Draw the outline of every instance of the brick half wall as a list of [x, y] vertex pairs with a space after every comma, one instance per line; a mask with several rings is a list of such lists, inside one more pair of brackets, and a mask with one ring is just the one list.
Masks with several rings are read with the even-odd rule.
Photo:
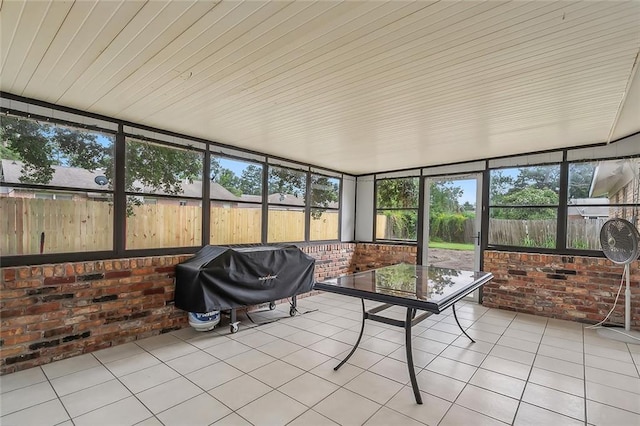
[[[493, 273], [494, 279], [483, 287], [483, 305], [513, 311], [554, 318], [576, 321], [593, 324], [603, 320], [612, 307], [623, 277], [623, 267], [603, 258], [490, 251], [484, 251], [484, 270]], [[640, 260], [630, 264], [631, 278], [631, 328], [640, 329]], [[624, 324], [624, 283], [617, 306], [609, 319], [611, 323]]]
[[[167, 256], [1, 268], [2, 279], [0, 290], [0, 375], [147, 337], [179, 329], [188, 326], [187, 313], [173, 306], [175, 265], [189, 257], [185, 256]], [[315, 275], [318, 280], [340, 275], [351, 271], [356, 244], [351, 243], [303, 245], [301, 249], [316, 259]]]
[[358, 243], [355, 249], [353, 260], [353, 271], [363, 271], [400, 263], [417, 264], [417, 247], [409, 245], [394, 245], [386, 244]]

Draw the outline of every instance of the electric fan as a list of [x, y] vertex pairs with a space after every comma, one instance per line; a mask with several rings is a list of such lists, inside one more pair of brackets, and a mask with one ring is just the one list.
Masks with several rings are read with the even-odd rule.
[[632, 332], [630, 328], [631, 320], [631, 308], [630, 304], [631, 300], [630, 279], [630, 263], [637, 259], [640, 254], [640, 234], [632, 223], [624, 219], [614, 218], [605, 222], [600, 232], [600, 242], [604, 255], [614, 263], [624, 265], [624, 277], [626, 282], [625, 295], [625, 332], [620, 335], [631, 338], [634, 343], [640, 343], [640, 333], [633, 332], [636, 336], [631, 335]]

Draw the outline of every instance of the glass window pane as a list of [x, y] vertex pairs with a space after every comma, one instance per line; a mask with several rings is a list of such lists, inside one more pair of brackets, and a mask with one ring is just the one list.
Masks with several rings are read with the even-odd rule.
[[210, 243], [220, 245], [235, 244], [261, 243], [261, 238], [262, 209], [260, 204], [248, 204], [240, 205], [233, 203], [211, 202], [211, 220]]
[[[579, 206], [577, 207], [569, 207], [569, 213], [567, 223], [567, 248], [586, 250], [602, 250], [599, 241], [600, 230], [605, 222], [612, 218], [623, 218], [633, 223], [635, 218], [635, 226], [640, 229], [640, 217], [638, 217], [638, 209], [633, 206], [613, 206], [609, 207], [589, 206]], [[592, 212], [597, 212], [597, 214], [586, 215], [580, 214], [572, 214], [572, 212], [578, 212], [581, 210]]]
[[127, 196], [126, 243], [126, 249], [141, 249], [179, 247], [188, 247], [201, 245], [202, 239], [202, 201], [198, 200], [157, 197], [151, 198], [140, 195], [138, 196]]
[[113, 197], [110, 193], [72, 192], [54, 191], [8, 187], [0, 187], [0, 253], [4, 256], [17, 255], [100, 251], [113, 250]]
[[339, 230], [339, 213], [337, 210], [311, 209], [310, 230], [310, 240], [314, 241], [323, 240], [335, 240], [339, 238], [338, 232]]
[[399, 179], [384, 179], [376, 181], [376, 205], [377, 209], [404, 208], [418, 208], [419, 178], [401, 178]]
[[311, 207], [326, 207], [335, 209], [339, 208], [340, 183], [340, 179], [312, 174], [311, 177]]
[[495, 206], [516, 205], [548, 205], [553, 206], [558, 204], [560, 165], [549, 165], [547, 166], [534, 166], [494, 170], [490, 170], [490, 204]]
[[595, 169], [596, 169], [597, 163], [591, 162], [585, 162], [581, 163], [575, 163], [569, 164], [569, 181], [568, 194], [569, 204], [582, 204], [587, 200], [595, 198], [607, 198], [603, 196], [595, 197], [591, 196], [590, 191]]
[[638, 177], [640, 173], [640, 158], [629, 158], [612, 160], [577, 163], [570, 163], [569, 168], [569, 185], [568, 196], [570, 205], [607, 204], [637, 204], [640, 200]]
[[307, 172], [286, 168], [270, 166], [268, 179], [269, 203], [282, 204], [296, 206], [305, 206], [306, 190], [306, 182]]
[[262, 201], [262, 179], [263, 167], [261, 164], [233, 159], [219, 156], [211, 156], [211, 181], [210, 198], [222, 200], [260, 202]]
[[523, 247], [556, 248], [557, 222], [557, 209], [551, 208], [532, 208], [520, 207], [518, 208], [490, 208], [489, 231], [489, 244], [515, 246]]
[[632, 222], [636, 220], [636, 226], [640, 225], [638, 221], [640, 182], [637, 177], [640, 173], [640, 158], [631, 158], [575, 163], [569, 164], [569, 179], [567, 217], [567, 248], [586, 250], [601, 250], [599, 239], [599, 233], [602, 226], [608, 219], [616, 217], [626, 219]]
[[287, 208], [270, 206], [268, 214], [268, 235], [267, 239], [268, 243], [285, 242], [304, 241], [305, 237], [305, 208], [285, 207]]
[[9, 184], [21, 183], [35, 185], [45, 185], [86, 190], [112, 190], [114, 146], [115, 136], [93, 132], [77, 128], [55, 125], [49, 123], [4, 115], [1, 120], [0, 135], [2, 141], [0, 145], [1, 172], [2, 183]]
[[413, 241], [417, 241], [417, 210], [378, 210], [376, 220], [376, 239], [394, 240]]
[[127, 139], [126, 146], [125, 181], [125, 188], [127, 192], [168, 195], [180, 195], [190, 197], [202, 197], [203, 154], [199, 152], [130, 139]]

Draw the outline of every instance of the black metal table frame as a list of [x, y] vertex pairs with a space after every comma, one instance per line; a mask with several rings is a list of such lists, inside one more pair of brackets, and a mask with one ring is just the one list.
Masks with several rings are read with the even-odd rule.
[[[390, 304], [386, 304], [379, 305], [367, 311], [365, 307], [364, 298], [361, 299], [363, 314], [361, 329], [357, 340], [350, 352], [334, 369], [336, 371], [349, 360], [358, 347], [364, 332], [365, 322], [367, 319], [373, 321], [403, 328], [405, 329], [405, 346], [408, 370], [412, 387], [417, 404], [422, 404], [422, 400], [417, 381], [412, 353], [412, 335], [411, 330], [413, 326], [421, 322], [436, 312], [424, 311], [417, 316], [417, 309], [413, 307], [407, 307], [406, 318], [404, 321], [377, 315], [375, 314], [397, 305]], [[475, 342], [466, 332], [459, 323], [455, 309], [455, 304], [451, 304], [455, 320], [463, 334], [474, 343]]]
[[[314, 289], [360, 298], [362, 303], [363, 318], [359, 336], [351, 351], [334, 369], [336, 371], [347, 362], [359, 345], [364, 331], [365, 321], [369, 320], [403, 328], [405, 329], [405, 345], [408, 369], [413, 391], [417, 404], [423, 404], [416, 377], [412, 353], [411, 332], [412, 326], [419, 323], [434, 314], [439, 314], [451, 305], [455, 320], [462, 333], [474, 343], [476, 342], [468, 335], [459, 322], [454, 304], [481, 287], [493, 278], [493, 274], [487, 274], [462, 291], [453, 294], [438, 304], [430, 302], [376, 293], [368, 291], [350, 288], [345, 288], [321, 282], [316, 282]], [[377, 315], [380, 312], [394, 306], [406, 307], [406, 317], [404, 321]], [[366, 311], [364, 299], [383, 303]], [[418, 315], [417, 311], [424, 311]]]

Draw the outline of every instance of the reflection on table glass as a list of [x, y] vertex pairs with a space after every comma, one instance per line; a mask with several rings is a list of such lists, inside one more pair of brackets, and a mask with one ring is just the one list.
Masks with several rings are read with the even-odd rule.
[[325, 283], [342, 287], [399, 297], [438, 303], [441, 299], [445, 299], [467, 287], [473, 285], [486, 274], [482, 272], [460, 270], [431, 266], [426, 266], [407, 264], [399, 264], [362, 272], [326, 281]]

